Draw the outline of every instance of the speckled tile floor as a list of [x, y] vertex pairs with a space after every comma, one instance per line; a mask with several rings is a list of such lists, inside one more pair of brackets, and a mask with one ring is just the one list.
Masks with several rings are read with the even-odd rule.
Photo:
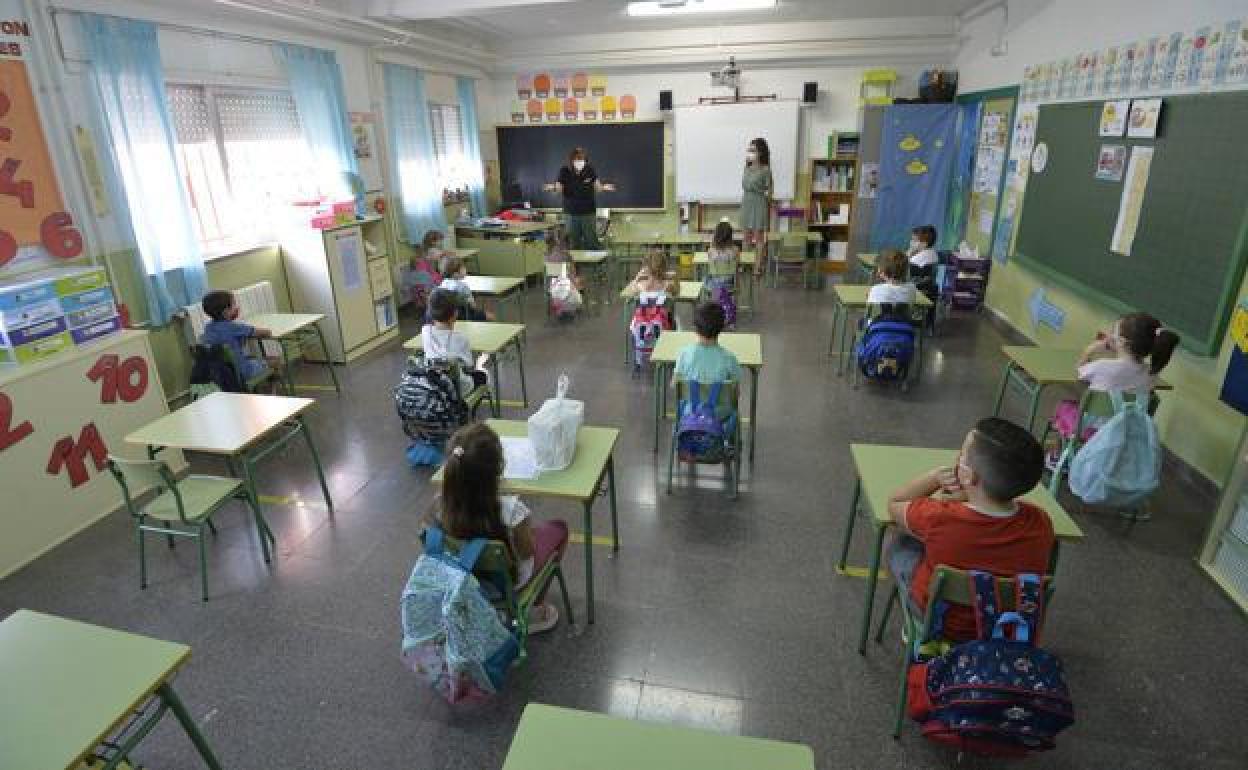
[[[728, 502], [715, 468], [665, 494], [656, 482], [662, 463], [651, 450], [651, 383], [631, 377], [622, 360], [618, 309], [569, 325], [546, 325], [536, 292], [529, 292], [526, 367], [531, 398], [540, 403], [564, 369], [587, 406], [587, 422], [621, 428], [616, 455], [622, 549], [615, 559], [600, 545], [595, 560], [598, 623], [573, 637], [564, 626], [532, 641], [530, 662], [513, 673], [502, 696], [484, 707], [451, 708], [430, 694], [399, 662], [398, 596], [418, 553], [416, 518], [432, 501], [427, 471], [410, 469], [389, 393], [404, 363], [397, 344], [354, 364], [343, 375], [345, 394], [319, 391], [311, 420], [337, 504], [332, 518], [322, 506], [307, 455], [298, 447], [270, 459], [260, 470], [262, 492], [291, 500], [268, 507], [280, 554], [270, 569], [263, 564], [242, 510], [223, 511], [210, 553], [211, 602], [199, 602], [194, 548], [150, 548], [151, 586], [139, 591], [130, 523], [119, 512], [0, 582], [0, 617], [21, 606], [191, 644], [194, 653], [175, 685], [227, 768], [251, 769], [500, 768], [524, 704], [534, 701], [809, 744], [820, 768], [992, 767], [928, 744], [910, 727], [894, 742], [889, 730], [900, 663], [895, 629], [863, 658], [853, 649], [864, 583], [832, 571], [854, 483], [847, 445], [853, 441], [954, 447], [972, 421], [991, 410], [1001, 365], [1002, 334], [982, 317], [955, 318], [930, 346], [926, 379], [911, 394], [852, 387], [836, 375], [826, 356], [830, 293], [783, 288], [765, 291], [758, 317], [741, 327], [765, 335], [757, 463], [745, 466], [741, 498]], [[1077, 511], [1087, 541], [1064, 549], [1045, 642], [1065, 660], [1080, 720], [1053, 753], [1027, 761], [1030, 768], [1241, 768], [1248, 753], [1248, 624], [1192, 562], [1214, 499], [1170, 473], [1148, 523], [1131, 527], [1112, 514]], [[168, 717], [136, 753], [136, 759], [159, 770], [200, 767], [194, 750]], [[574, 607], [583, 616], [585, 601], [581, 546], [573, 544], [565, 561]], [[536, 501], [537, 515], [563, 517], [580, 529], [576, 507]], [[866, 562], [866, 536], [853, 545], [854, 563]], [[600, 535], [609, 526], [605, 499], [598, 504]], [[220, 472], [214, 460], [195, 458], [197, 468]], [[514, 366], [504, 363], [504, 388], [515, 382]]]

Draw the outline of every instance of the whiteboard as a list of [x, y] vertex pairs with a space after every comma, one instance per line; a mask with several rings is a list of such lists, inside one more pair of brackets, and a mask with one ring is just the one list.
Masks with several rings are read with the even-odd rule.
[[770, 101], [766, 102], [677, 107], [674, 111], [676, 180], [677, 200], [723, 203], [740, 201], [742, 196], [741, 180], [748, 142], [757, 137], [765, 138], [769, 145], [774, 183], [773, 197], [777, 199], [793, 199], [795, 195], [796, 161], [799, 131], [799, 103], [795, 101]]

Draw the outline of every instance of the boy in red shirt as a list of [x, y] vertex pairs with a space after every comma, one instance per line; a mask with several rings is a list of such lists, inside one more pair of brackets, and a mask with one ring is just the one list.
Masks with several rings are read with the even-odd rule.
[[[944, 565], [960, 569], [986, 571], [1004, 578], [1023, 573], [1047, 574], [1054, 542], [1053, 528], [1046, 512], [1017, 498], [1029, 492], [1040, 480], [1043, 470], [1043, 448], [1027, 430], [996, 417], [981, 419], [966, 436], [955, 467], [938, 468], [897, 489], [890, 498], [889, 511], [903, 533], [893, 541], [888, 556], [888, 568], [899, 586], [907, 586], [911, 608], [921, 615], [927, 607], [929, 582], [937, 565]], [[976, 626], [972, 608], [951, 605], [943, 617], [942, 636], [956, 642], [976, 638]]]

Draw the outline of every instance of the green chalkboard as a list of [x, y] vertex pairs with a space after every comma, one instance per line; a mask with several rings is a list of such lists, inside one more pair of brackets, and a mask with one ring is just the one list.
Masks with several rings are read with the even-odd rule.
[[[1216, 353], [1242, 279], [1248, 244], [1248, 91], [1165, 97], [1156, 139], [1103, 138], [1098, 135], [1102, 102], [1047, 105], [1040, 107], [1036, 142], [1048, 145], [1048, 164], [1043, 173], [1029, 174], [1016, 250], [1020, 262], [1116, 311], [1136, 309], [1152, 313], [1181, 334], [1184, 346], [1202, 356]], [[1117, 254], [1110, 251], [1124, 181], [1101, 181], [1094, 177], [1101, 144], [1121, 144], [1131, 146], [1155, 147], [1148, 184], [1131, 255]]]

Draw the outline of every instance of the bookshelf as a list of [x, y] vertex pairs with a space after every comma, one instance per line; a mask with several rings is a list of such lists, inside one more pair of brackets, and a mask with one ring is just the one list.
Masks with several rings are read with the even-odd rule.
[[807, 226], [809, 230], [821, 233], [827, 248], [828, 261], [833, 264], [846, 261], [850, 229], [853, 217], [858, 176], [857, 135], [842, 134], [830, 139], [829, 144], [835, 155], [827, 158], [812, 158], [810, 173], [811, 184], [807, 210]]

